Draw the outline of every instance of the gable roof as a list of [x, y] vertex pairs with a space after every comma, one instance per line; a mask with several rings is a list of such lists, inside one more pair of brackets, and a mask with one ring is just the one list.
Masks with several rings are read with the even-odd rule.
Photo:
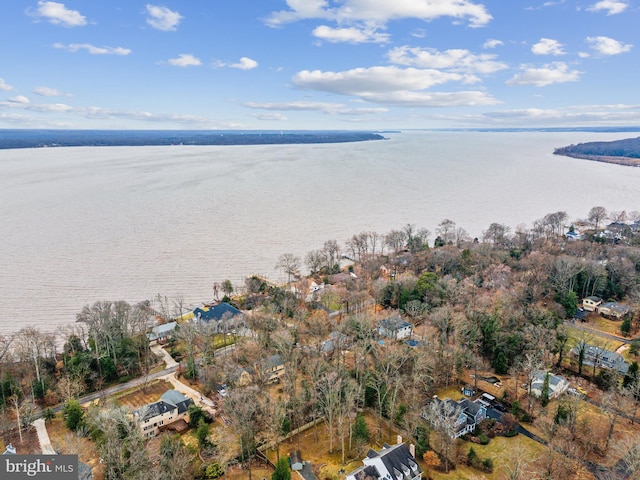
[[[405, 443], [401, 443], [382, 450], [377, 452], [388, 472], [397, 478], [400, 471], [402, 476], [398, 478], [413, 478], [417, 473], [422, 471]], [[411, 472], [416, 472], [412, 474]]]
[[191, 398], [185, 396], [180, 392], [176, 390], [169, 390], [164, 393], [159, 401], [146, 405], [134, 411], [134, 417], [139, 421], [144, 421], [166, 413], [175, 410], [180, 414], [184, 413], [193, 402]]
[[194, 319], [208, 322], [212, 320], [218, 321], [222, 320], [224, 316], [231, 317], [243, 314], [240, 310], [225, 302], [222, 302], [215, 305], [204, 305], [203, 307], [199, 307], [193, 310]]
[[411, 453], [408, 446], [404, 443], [391, 446], [385, 444], [381, 450], [377, 450], [370, 449], [363, 461], [364, 465], [348, 474], [346, 478], [352, 478], [356, 480], [365, 480], [382, 478], [389, 479], [407, 480], [414, 479], [422, 473], [422, 470]]

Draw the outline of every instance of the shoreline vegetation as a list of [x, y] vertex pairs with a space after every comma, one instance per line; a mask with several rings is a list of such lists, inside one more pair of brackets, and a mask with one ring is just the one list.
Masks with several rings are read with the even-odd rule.
[[561, 155], [570, 157], [626, 166], [640, 167], [640, 137], [635, 138], [619, 140], [608, 142], [590, 142], [558, 148], [554, 150], [554, 155]]
[[223, 145], [258, 145], [281, 144], [311, 144], [356, 142], [374, 140], [384, 140], [385, 137], [377, 133], [366, 131], [206, 131], [200, 130], [178, 131], [156, 130], [0, 130], [0, 149], [63, 147], [94, 146], [161, 146], [184, 145], [204, 146]]

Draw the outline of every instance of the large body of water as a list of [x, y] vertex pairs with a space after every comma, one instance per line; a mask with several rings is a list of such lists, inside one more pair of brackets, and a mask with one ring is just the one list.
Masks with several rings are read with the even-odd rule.
[[551, 155], [555, 147], [586, 141], [626, 138], [630, 133], [549, 133], [407, 132], [389, 135], [389, 140], [358, 143], [315, 145], [122, 147], [50, 148], [0, 151], [0, 334], [8, 334], [30, 324], [49, 332], [72, 322], [83, 306], [102, 299], [136, 301], [154, 298], [158, 293], [171, 297], [181, 293], [188, 305], [212, 299], [212, 284], [227, 279], [240, 286], [246, 275], [257, 273], [277, 280], [283, 277], [275, 268], [279, 255], [290, 252], [303, 258], [307, 251], [321, 247], [326, 239], [336, 239], [341, 245], [354, 234], [364, 231], [386, 232], [409, 223], [434, 231], [440, 221], [448, 217], [476, 237], [494, 221], [514, 227], [532, 222], [550, 212], [564, 210], [573, 219], [585, 216], [591, 207], [599, 204], [611, 210], [640, 210], [640, 169]]

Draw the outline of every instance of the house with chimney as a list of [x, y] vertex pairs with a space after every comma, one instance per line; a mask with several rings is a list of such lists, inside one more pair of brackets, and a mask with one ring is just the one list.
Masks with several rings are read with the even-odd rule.
[[346, 480], [368, 480], [372, 479], [417, 480], [422, 478], [422, 470], [416, 461], [415, 456], [415, 448], [413, 445], [409, 446], [402, 442], [402, 438], [398, 436], [399, 442], [395, 445], [391, 446], [384, 443], [382, 450], [376, 450], [370, 449], [363, 461], [364, 465], [346, 475]]

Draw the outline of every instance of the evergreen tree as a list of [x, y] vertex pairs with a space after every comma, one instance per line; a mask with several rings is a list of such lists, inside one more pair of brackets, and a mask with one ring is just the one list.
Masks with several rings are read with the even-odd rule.
[[544, 408], [545, 407], [549, 404], [549, 394], [550, 390], [549, 385], [549, 379], [550, 375], [549, 372], [547, 372], [544, 379], [541, 394], [541, 404]]
[[84, 423], [84, 411], [79, 404], [77, 400], [73, 399], [66, 403], [63, 409], [63, 417], [65, 421], [65, 425], [72, 431], [77, 431]]
[[275, 471], [272, 475], [271, 480], [291, 480], [291, 473], [288, 460], [284, 457], [280, 457], [276, 465]]

